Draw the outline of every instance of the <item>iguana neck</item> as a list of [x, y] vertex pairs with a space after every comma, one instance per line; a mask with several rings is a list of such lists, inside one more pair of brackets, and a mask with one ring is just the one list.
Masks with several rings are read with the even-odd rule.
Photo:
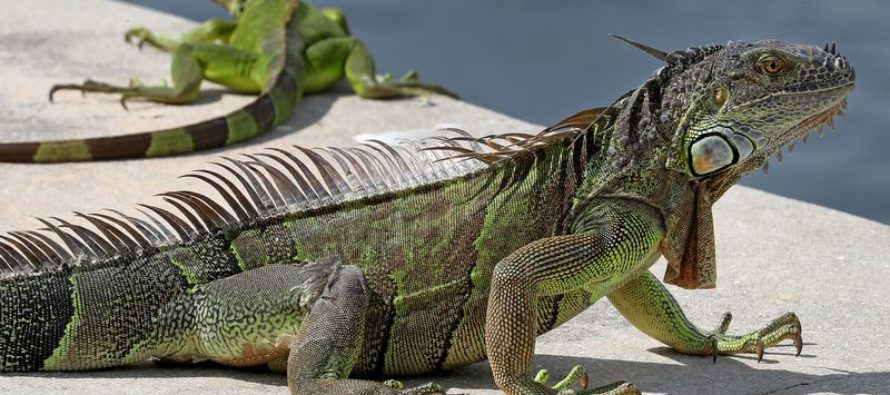
[[698, 62], [696, 58], [718, 49], [709, 47], [699, 55], [693, 54], [688, 61], [671, 64], [658, 70], [638, 88], [627, 93], [613, 105], [617, 110], [617, 115], [607, 124], [602, 127], [605, 133], [601, 138], [603, 148], [600, 155], [590, 159], [579, 194], [595, 195], [604, 193], [634, 196], [661, 210], [666, 219], [675, 216], [686, 217], [690, 208], [683, 205], [683, 195], [691, 193], [706, 193], [707, 202], [713, 202], [738, 180], [740, 173], [728, 172], [710, 178], [696, 180], [687, 169], [687, 164], [676, 160], [678, 151], [682, 144], [681, 140], [690, 121], [687, 116], [704, 88], [701, 75], [690, 76], [686, 69], [687, 63]]
[[588, 158], [588, 164], [579, 191], [579, 196], [587, 195], [618, 194], [634, 196], [647, 201], [660, 208], [669, 209], [668, 190], [674, 189], [665, 184], [669, 180], [675, 183], [684, 183], [690, 179], [681, 173], [667, 169], [666, 164], [671, 156], [671, 140], [675, 130], [676, 120], [680, 117], [679, 110], [671, 108], [662, 109], [662, 95], [663, 83], [655, 76], [637, 89], [630, 92], [614, 104], [618, 114], [599, 127], [602, 131], [592, 130], [588, 132], [596, 135], [602, 146], [599, 154]]

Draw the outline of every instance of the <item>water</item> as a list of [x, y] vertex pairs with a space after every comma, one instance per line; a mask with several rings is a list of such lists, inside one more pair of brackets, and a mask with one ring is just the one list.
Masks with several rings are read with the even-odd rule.
[[[822, 142], [814, 135], [807, 146], [801, 146], [781, 164], [771, 163], [770, 175], [749, 175], [742, 184], [834, 208], [890, 225], [890, 135], [887, 124], [890, 101], [890, 2], [872, 1], [736, 1], [693, 1], [663, 2], [507, 0], [476, 1], [458, 0], [431, 2], [384, 0], [315, 0], [312, 4], [344, 8], [353, 33], [362, 38], [378, 59], [379, 69], [399, 74], [409, 67], [418, 69], [423, 79], [440, 83], [460, 93], [464, 100], [532, 122], [546, 125], [580, 109], [605, 105], [627, 90], [640, 84], [659, 66], [658, 61], [607, 36], [615, 32], [665, 50], [737, 39], [752, 41], [770, 37], [817, 45], [833, 39], [857, 70], [857, 86], [849, 102], [848, 121], [838, 120], [838, 132], [826, 134]], [[198, 21], [213, 17], [227, 16], [207, 0], [126, 0]]]

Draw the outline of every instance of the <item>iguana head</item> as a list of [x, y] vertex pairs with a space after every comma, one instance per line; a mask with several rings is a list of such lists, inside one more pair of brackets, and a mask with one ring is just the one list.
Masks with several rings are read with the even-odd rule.
[[251, 0], [212, 0], [213, 2], [222, 7], [232, 16], [237, 17], [243, 12], [245, 5]]
[[[674, 77], [664, 91], [663, 104], [677, 103], [671, 167], [683, 171], [696, 178], [717, 177], [724, 173], [735, 178], [767, 164], [770, 156], [781, 155], [782, 148], [792, 144], [839, 113], [845, 105], [847, 95], [852, 91], [855, 77], [854, 70], [833, 44], [820, 47], [796, 44], [778, 40], [766, 40], [753, 43], [731, 42], [723, 47], [709, 47], [714, 52]], [[688, 53], [684, 51], [677, 58], [687, 57]]]
[[742, 176], [767, 164], [770, 156], [781, 155], [782, 149], [830, 120], [844, 108], [848, 94], [852, 91], [855, 73], [845, 58], [839, 54], [833, 44], [822, 48], [773, 40], [758, 41], [753, 43], [731, 42], [726, 45], [713, 45], [666, 53], [621, 37], [621, 39], [668, 63], [643, 85], [627, 96], [619, 121], [627, 121], [614, 140], [621, 149], [614, 150], [613, 168], [634, 168], [624, 152], [632, 152], [639, 157], [649, 158], [646, 169], [666, 167], [671, 174], [662, 174], [659, 180], [674, 179], [673, 187], [662, 183], [654, 188], [664, 199], [664, 209], [671, 214], [666, 219], [667, 233], [659, 248], [668, 261], [665, 282], [688, 288], [709, 288], [715, 285], [716, 273], [711, 205]]
[[[213, 2], [222, 7], [231, 15], [236, 18], [241, 16], [247, 8], [248, 4], [252, 4], [256, 3], [256, 0], [212, 0]], [[284, 3], [292, 9], [297, 6], [298, 0], [288, 0]], [[263, 4], [259, 4], [259, 6], [263, 6]]]

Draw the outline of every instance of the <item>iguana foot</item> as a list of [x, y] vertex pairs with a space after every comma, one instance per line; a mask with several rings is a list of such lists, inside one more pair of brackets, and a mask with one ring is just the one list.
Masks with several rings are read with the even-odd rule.
[[366, 92], [358, 94], [363, 97], [384, 98], [410, 96], [427, 96], [431, 94], [438, 94], [448, 96], [455, 99], [459, 99], [459, 95], [439, 85], [419, 82], [417, 71], [411, 70], [397, 80], [394, 80], [390, 74], [385, 74], [377, 78], [377, 83], [367, 88]]
[[[612, 395], [639, 395], [640, 391], [632, 384], [620, 381], [592, 389], [587, 389], [589, 381], [588, 376], [583, 366], [575, 365], [563, 379], [549, 388], [554, 393], [558, 395], [591, 395], [595, 394]], [[545, 369], [541, 369], [535, 376], [534, 381], [539, 384], [546, 385], [549, 380], [549, 372]], [[578, 392], [572, 388], [577, 384], [583, 389]]]
[[740, 336], [724, 335], [733, 317], [728, 311], [723, 317], [721, 322], [711, 334], [712, 343], [711, 352], [715, 361], [717, 354], [756, 353], [758, 362], [762, 360], [765, 348], [772, 347], [784, 340], [791, 339], [794, 343], [796, 350], [796, 356], [800, 355], [803, 345], [801, 334], [802, 330], [800, 321], [796, 314], [789, 312], [775, 319], [762, 328]]
[[135, 43], [141, 51], [146, 44], [163, 51], [169, 52], [175, 49], [177, 43], [172, 40], [156, 35], [148, 29], [143, 27], [133, 27], [126, 32], [124, 38], [126, 43]]
[[164, 84], [157, 86], [144, 86], [138, 79], [132, 78], [128, 87], [117, 86], [88, 79], [81, 84], [57, 84], [52, 86], [49, 93], [49, 99], [52, 103], [56, 92], [64, 90], [73, 90], [80, 91], [83, 96], [88, 92], [118, 94], [121, 94], [120, 103], [124, 109], [128, 109], [127, 104], [128, 101], [137, 100], [169, 104], [185, 104], [190, 103], [196, 100], [199, 92], [198, 88], [182, 89], [178, 87], [169, 87]]
[[54, 94], [59, 91], [66, 90], [75, 90], [80, 91], [83, 96], [88, 92], [111, 93], [124, 93], [133, 89], [133, 87], [122, 87], [87, 79], [81, 84], [56, 84], [51, 87], [49, 94], [49, 100], [51, 103], [54, 99]]
[[431, 382], [418, 386], [405, 389], [402, 382], [395, 380], [388, 380], [383, 383], [383, 385], [392, 389], [393, 389], [395, 393], [402, 395], [445, 395], [446, 391], [439, 385]]

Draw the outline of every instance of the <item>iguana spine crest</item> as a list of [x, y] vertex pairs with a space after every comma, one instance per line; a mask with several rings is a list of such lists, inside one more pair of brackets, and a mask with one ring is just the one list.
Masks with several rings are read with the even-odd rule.
[[[157, 194], [167, 203], [175, 208], [177, 212], [153, 205], [139, 204], [143, 219], [109, 209], [115, 216], [102, 213], [74, 213], [94, 226], [95, 231], [60, 218], [38, 219], [49, 231], [57, 236], [65, 247], [37, 231], [15, 232], [0, 236], [0, 274], [7, 276], [34, 274], [73, 264], [106, 264], [121, 256], [139, 255], [162, 246], [189, 241], [231, 227], [242, 227], [278, 216], [333, 207], [366, 198], [383, 198], [415, 188], [431, 188], [437, 184], [506, 168], [511, 172], [499, 189], [520, 181], [550, 146], [572, 144], [577, 155], [588, 157], [593, 151], [590, 118], [608, 120], [616, 109], [608, 108], [581, 112], [535, 135], [515, 133], [474, 137], [461, 129], [444, 129], [458, 136], [435, 137], [419, 141], [405, 140], [393, 145], [372, 139], [359, 147], [343, 148], [332, 147], [311, 149], [297, 146], [290, 150], [270, 148], [268, 152], [244, 155], [244, 159], [223, 157], [221, 162], [211, 162], [220, 169], [201, 169], [182, 176], [201, 180], [218, 192], [221, 202], [194, 191], [179, 190]], [[585, 160], [579, 158], [574, 161], [579, 167]]]

